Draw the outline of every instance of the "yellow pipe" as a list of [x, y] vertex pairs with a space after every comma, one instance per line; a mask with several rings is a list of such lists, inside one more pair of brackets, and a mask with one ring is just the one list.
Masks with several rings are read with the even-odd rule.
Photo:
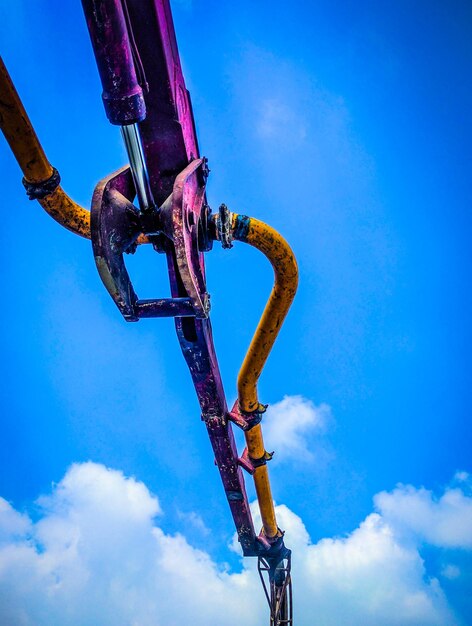
[[53, 173], [53, 169], [49, 163], [41, 146], [7, 70], [1, 57], [0, 58], [0, 126], [27, 180], [32, 183], [37, 183], [49, 179]]
[[289, 245], [279, 233], [262, 221], [244, 216], [233, 214], [231, 231], [234, 238], [247, 243], [260, 250], [270, 261], [274, 269], [275, 281], [272, 291], [252, 340], [238, 376], [238, 394], [241, 411], [251, 413], [260, 409], [257, 392], [257, 382], [283, 322], [294, 298], [298, 284], [298, 269], [294, 255]]
[[60, 224], [72, 232], [88, 239], [91, 239], [90, 220], [90, 212], [85, 209], [73, 201], [63, 189], [60, 184], [52, 193], [37, 201], [48, 214]]
[[[0, 56], [0, 127], [28, 183], [39, 183], [47, 181], [53, 175], [53, 169], [46, 156], [3, 61]], [[59, 223], [75, 233], [90, 239], [90, 213], [71, 199], [59, 185], [51, 194], [39, 200], [42, 207]]]
[[[259, 404], [257, 389], [258, 380], [295, 295], [298, 284], [298, 269], [294, 255], [289, 245], [278, 232], [261, 221], [232, 213], [231, 226], [231, 234], [233, 238], [247, 243], [263, 252], [273, 266], [275, 278], [274, 286], [252, 340], [238, 376], [238, 400], [240, 412], [248, 414], [265, 411], [265, 407]], [[280, 534], [276, 520], [268, 474], [267, 465], [264, 463], [256, 467], [254, 474], [255, 486], [263, 524], [263, 531], [268, 540], [277, 538]], [[257, 462], [268, 458], [264, 445], [261, 426], [259, 424], [244, 433], [249, 457]]]
[[[41, 183], [50, 179], [53, 174], [53, 168], [49, 162], [8, 72], [3, 61], [0, 56], [0, 127], [23, 173], [27, 183]], [[72, 200], [62, 187], [58, 186], [53, 192], [38, 200], [43, 209], [60, 224], [69, 230], [83, 237], [90, 239], [90, 212]], [[148, 237], [141, 234], [137, 241], [138, 244], [149, 243]]]

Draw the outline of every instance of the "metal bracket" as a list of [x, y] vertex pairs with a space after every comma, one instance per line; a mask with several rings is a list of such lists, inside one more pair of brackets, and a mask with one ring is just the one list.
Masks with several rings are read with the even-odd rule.
[[274, 452], [270, 452], [265, 451], [263, 456], [258, 459], [254, 459], [250, 457], [246, 446], [241, 456], [238, 459], [238, 464], [250, 474], [253, 475], [257, 468], [264, 465], [273, 458]]
[[270, 626], [293, 626], [292, 593], [291, 566], [291, 554], [290, 550], [286, 550], [284, 554], [277, 558], [273, 558], [262, 556], [258, 558], [258, 570], [268, 604], [270, 608]]
[[263, 414], [266, 412], [268, 405], [259, 404], [258, 409], [252, 413], [245, 413], [240, 410], [238, 399], [236, 400], [231, 411], [227, 413], [227, 418], [244, 431], [249, 431], [261, 422]]
[[217, 239], [221, 242], [223, 249], [229, 249], [233, 247], [233, 238], [231, 233], [231, 229], [232, 213], [225, 204], [220, 204], [219, 211], [217, 223]]
[[56, 188], [60, 185], [61, 177], [57, 169], [53, 167], [53, 173], [48, 179], [38, 182], [28, 182], [24, 176], [22, 180], [22, 183], [25, 188], [27, 196], [31, 200], [40, 200], [54, 192]]
[[[210, 307], [203, 270], [202, 255], [198, 247], [198, 230], [204, 195], [204, 181], [199, 169], [203, 163], [203, 159], [196, 159], [176, 179], [173, 193], [159, 210], [151, 215], [142, 213], [132, 204], [136, 193], [129, 166], [125, 167], [99, 182], [94, 192], [91, 211], [91, 230], [93, 251], [97, 267], [104, 284], [126, 321], [137, 321], [141, 318], [158, 317], [208, 317]], [[140, 300], [135, 292], [124, 262], [124, 253], [134, 249], [138, 237], [143, 233], [149, 235], [149, 241], [165, 238], [165, 246], [174, 246], [181, 282], [185, 293], [182, 297]]]
[[162, 206], [162, 222], [164, 231], [173, 241], [179, 274], [186, 292], [190, 299], [195, 312], [195, 316], [204, 318], [208, 317], [210, 309], [210, 299], [206, 289], [206, 281], [203, 266], [203, 252], [199, 250], [199, 225], [204, 207], [206, 172], [205, 174], [206, 159], [202, 158], [193, 160], [175, 179], [171, 201], [171, 211], [169, 215]]

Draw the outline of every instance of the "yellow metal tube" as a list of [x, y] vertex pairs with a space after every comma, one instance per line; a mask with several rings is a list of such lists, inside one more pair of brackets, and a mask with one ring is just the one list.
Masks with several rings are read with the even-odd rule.
[[72, 232], [88, 239], [91, 239], [90, 220], [90, 212], [73, 201], [63, 189], [60, 184], [52, 193], [37, 201], [48, 214], [60, 224]]
[[52, 176], [53, 170], [46, 157], [10, 77], [1, 57], [0, 58], [0, 126], [22, 170], [27, 181], [34, 183], [38, 183], [48, 179]]
[[[41, 183], [50, 179], [53, 174], [53, 169], [48, 160], [4, 63], [0, 56], [0, 127], [24, 175], [25, 181], [29, 183]], [[59, 184], [55, 190], [38, 201], [45, 211], [60, 224], [69, 230], [83, 237], [90, 239], [90, 212], [72, 200]], [[137, 241], [138, 244], [149, 243], [148, 237], [141, 234]]]
[[[53, 169], [46, 156], [3, 61], [0, 56], [0, 127], [28, 183], [39, 183], [47, 181], [53, 175]], [[71, 199], [59, 185], [50, 195], [38, 200], [42, 207], [57, 221], [62, 225], [75, 233], [90, 239], [90, 213]]]
[[268, 301], [254, 335], [238, 376], [238, 393], [240, 408], [243, 412], [249, 413], [259, 410], [259, 405], [257, 391], [257, 382], [283, 322], [294, 298], [298, 284], [298, 269], [294, 255], [289, 245], [279, 233], [262, 221], [244, 216], [233, 214], [232, 219], [232, 236], [236, 239], [247, 243], [260, 250], [269, 260], [273, 266], [275, 277], [274, 285]]
[[[274, 286], [252, 340], [238, 376], [238, 398], [239, 408], [242, 413], [253, 413], [266, 410], [264, 406], [259, 404], [256, 384], [295, 295], [298, 284], [298, 269], [294, 255], [289, 245], [278, 232], [261, 221], [233, 213], [231, 223], [231, 234], [233, 238], [247, 243], [262, 251], [272, 264], [275, 276]], [[268, 475], [267, 464], [257, 465], [254, 474], [255, 486], [261, 514], [264, 534], [269, 540], [281, 536], [277, 525]], [[259, 424], [245, 432], [248, 454], [251, 460], [260, 462], [268, 458], [264, 445], [261, 426]]]

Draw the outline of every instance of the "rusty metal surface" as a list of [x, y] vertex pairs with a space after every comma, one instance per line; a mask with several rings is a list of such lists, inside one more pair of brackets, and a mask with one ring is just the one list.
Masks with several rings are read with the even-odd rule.
[[[227, 499], [243, 551], [246, 556], [258, 554], [257, 542], [242, 472], [238, 462], [238, 454], [231, 425], [226, 418], [227, 406], [213, 342], [210, 319], [185, 318], [176, 318], [175, 322], [178, 338], [196, 390], [201, 409], [202, 418], [206, 426]], [[175, 297], [178, 293], [174, 286], [173, 294]]]
[[[225, 235], [225, 248], [234, 239], [250, 244], [264, 253], [273, 266], [275, 282], [265, 309], [253, 337], [238, 376], [238, 400], [228, 417], [244, 431], [247, 448], [238, 462], [253, 476], [263, 524], [263, 534], [269, 542], [276, 541], [281, 535], [276, 519], [267, 467], [267, 462], [273, 457], [265, 449], [260, 421], [267, 407], [259, 403], [257, 392], [257, 382], [295, 295], [298, 283], [298, 268], [292, 251], [287, 243], [277, 231], [260, 221], [243, 215], [229, 214], [227, 209], [223, 204], [215, 218], [214, 236], [220, 239]], [[227, 233], [229, 221], [231, 225]], [[219, 224], [224, 220], [225, 224]]]
[[126, 4], [119, 0], [81, 0], [103, 88], [102, 99], [104, 104], [107, 117], [112, 124], [123, 125], [139, 122], [145, 118], [146, 112], [142, 88], [139, 84], [133, 59], [132, 41], [129, 34], [126, 17]]
[[185, 85], [180, 62], [170, 6], [168, 0], [127, 0], [131, 28], [134, 29], [136, 45], [146, 78], [148, 90], [144, 97], [147, 110], [146, 118], [139, 125], [145, 157], [150, 175], [151, 187], [155, 201], [160, 207], [172, 191], [175, 179], [192, 160], [199, 157], [199, 152], [190, 97]]
[[174, 246], [175, 258], [182, 283], [186, 293], [191, 299], [195, 310], [198, 317], [207, 317], [210, 309], [209, 296], [206, 289], [206, 284], [203, 255], [199, 248], [198, 233], [205, 193], [205, 182], [202, 170], [204, 159], [195, 159], [176, 177], [173, 189], [171, 219], [168, 230]]
[[259, 557], [258, 562], [258, 570], [265, 594], [270, 610], [270, 626], [293, 626], [293, 607], [292, 588], [291, 565], [291, 552], [287, 549], [279, 561], [270, 560], [263, 557]]
[[[37, 185], [50, 181], [54, 171], [47, 158], [19, 96], [15, 88], [1, 57], [0, 59], [0, 127], [24, 175], [24, 179], [26, 183]], [[37, 198], [42, 207], [57, 221], [69, 230], [84, 237], [90, 238], [90, 216], [88, 212], [70, 198], [61, 187], [57, 186], [52, 192], [41, 198]]]
[[90, 212], [79, 205], [69, 197], [60, 185], [53, 193], [38, 200], [39, 203], [46, 212], [62, 226], [68, 230], [85, 238], [90, 239]]
[[241, 411], [249, 413], [260, 410], [260, 406], [257, 394], [257, 382], [282, 325], [295, 296], [298, 284], [298, 268], [293, 252], [283, 237], [271, 227], [259, 220], [241, 215], [233, 214], [231, 231], [234, 239], [245, 242], [261, 251], [271, 263], [274, 270], [274, 285], [260, 321], [255, 332], [238, 376], [238, 394]]
[[27, 181], [33, 183], [38, 183], [48, 179], [53, 175], [53, 169], [47, 159], [44, 151], [34, 130], [3, 61], [0, 56], [0, 127]]
[[122, 314], [127, 321], [136, 321], [140, 318], [136, 315], [135, 306], [138, 298], [134, 290], [125, 265], [123, 256], [126, 249], [133, 245], [141, 231], [139, 213], [131, 200], [134, 196], [134, 188], [129, 168], [123, 168], [115, 173], [110, 175], [98, 183], [92, 198], [91, 223], [92, 244], [95, 261], [102, 281]]
[[[127, 166], [102, 180], [97, 186], [92, 199], [91, 226], [94, 255], [98, 270], [104, 284], [124, 317], [128, 321], [137, 321], [140, 317], [187, 316], [207, 317], [209, 309], [209, 300], [206, 288], [203, 264], [203, 256], [198, 247], [198, 234], [205, 184], [201, 171], [203, 160], [199, 159], [192, 162], [176, 179], [172, 195], [160, 209], [150, 213], [140, 212], [133, 203], [136, 192], [130, 170]], [[144, 232], [151, 239], [173, 248], [178, 271], [178, 279], [182, 286], [182, 297], [174, 299], [139, 300], [133, 288], [124, 260], [124, 254], [135, 246], [139, 235]]]
[[[257, 382], [295, 295], [298, 283], [298, 270], [294, 255], [284, 238], [272, 228], [258, 220], [234, 214], [232, 218], [231, 232], [233, 238], [249, 244], [263, 252], [273, 266], [275, 279], [273, 288], [244, 360], [238, 376], [238, 399], [239, 409], [242, 413], [257, 414], [264, 412], [266, 407], [259, 403], [257, 392]], [[281, 535], [277, 524], [266, 463], [272, 457], [265, 451], [261, 425], [257, 423], [253, 428], [244, 431], [249, 459], [261, 463], [255, 470], [253, 476], [265, 534], [269, 541]]]

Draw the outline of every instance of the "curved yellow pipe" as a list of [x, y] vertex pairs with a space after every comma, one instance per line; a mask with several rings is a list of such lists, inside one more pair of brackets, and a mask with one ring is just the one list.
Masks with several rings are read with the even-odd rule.
[[283, 237], [271, 227], [259, 220], [240, 215], [232, 214], [231, 231], [233, 238], [247, 243], [264, 253], [271, 263], [274, 270], [275, 280], [272, 291], [248, 350], [238, 376], [238, 395], [241, 410], [246, 413], [252, 413], [260, 409], [257, 392], [257, 382], [296, 293], [298, 282], [298, 267], [293, 253], [290, 247]]
[[[53, 169], [46, 156], [3, 61], [0, 56], [0, 127], [28, 183], [39, 183], [47, 181], [53, 174]], [[51, 194], [39, 200], [42, 207], [59, 223], [75, 233], [90, 239], [90, 213], [71, 199], [59, 185]]]
[[[296, 293], [298, 282], [298, 267], [292, 250], [283, 237], [271, 227], [259, 220], [236, 214], [232, 214], [230, 235], [235, 239], [249, 244], [263, 252], [273, 266], [275, 279], [273, 288], [244, 360], [238, 376], [238, 398], [239, 408], [242, 413], [251, 414], [264, 411], [265, 407], [259, 404], [257, 389], [257, 382]], [[263, 524], [263, 531], [268, 540], [277, 538], [280, 534], [276, 520], [267, 467], [264, 461], [269, 458], [265, 450], [261, 427], [259, 424], [245, 432], [248, 454], [251, 460], [255, 462], [254, 481]]]
[[[23, 173], [26, 183], [42, 183], [50, 179], [53, 174], [53, 169], [47, 158], [15, 87], [1, 57], [0, 58], [0, 127]], [[72, 200], [62, 187], [58, 186], [53, 192], [38, 200], [43, 209], [60, 224], [69, 230], [83, 237], [90, 239], [90, 212]], [[136, 243], [140, 244], [150, 242], [146, 236], [140, 235]]]

